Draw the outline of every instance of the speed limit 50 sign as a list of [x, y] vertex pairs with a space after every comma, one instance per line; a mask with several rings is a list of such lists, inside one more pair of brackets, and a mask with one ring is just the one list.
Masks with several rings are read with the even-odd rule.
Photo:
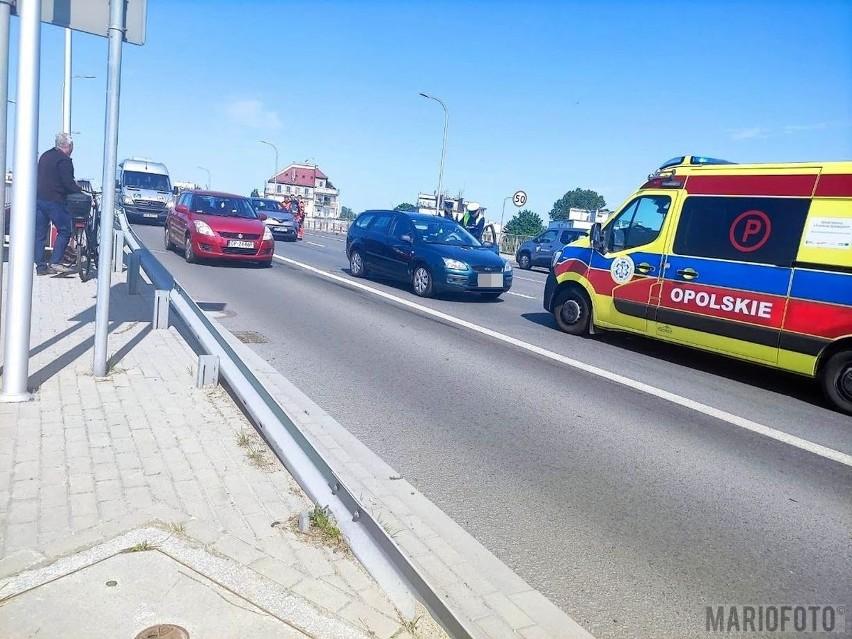
[[525, 205], [527, 201], [527, 195], [524, 190], [519, 190], [514, 193], [513, 198], [513, 202], [516, 207], [521, 207]]

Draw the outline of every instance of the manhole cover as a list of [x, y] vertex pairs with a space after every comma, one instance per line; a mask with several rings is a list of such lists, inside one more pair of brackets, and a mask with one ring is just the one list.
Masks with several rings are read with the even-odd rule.
[[189, 633], [183, 628], [175, 625], [167, 624], [161, 624], [145, 629], [134, 638], [137, 639], [189, 639]]
[[252, 331], [236, 331], [232, 333], [242, 342], [245, 343], [267, 343], [268, 341], [264, 336], [256, 332]]

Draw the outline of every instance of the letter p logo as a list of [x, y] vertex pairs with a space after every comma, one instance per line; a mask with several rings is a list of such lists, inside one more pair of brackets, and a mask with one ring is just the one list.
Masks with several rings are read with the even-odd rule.
[[731, 244], [737, 251], [747, 253], [758, 250], [769, 240], [771, 233], [771, 222], [769, 217], [765, 212], [757, 210], [749, 210], [736, 217], [729, 229], [729, 240]]

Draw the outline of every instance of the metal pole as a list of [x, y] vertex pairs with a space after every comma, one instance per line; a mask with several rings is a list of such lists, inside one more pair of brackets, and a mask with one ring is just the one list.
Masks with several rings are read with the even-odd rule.
[[71, 83], [72, 61], [72, 32], [70, 28], [65, 28], [65, 52], [64, 79], [62, 85], [62, 132], [71, 133]]
[[14, 158], [14, 173], [10, 238], [8, 303], [6, 310], [7, 323], [5, 329], [3, 383], [0, 402], [22, 402], [32, 398], [27, 388], [31, 324], [37, 183], [40, 54], [41, 2], [32, 0], [17, 3], [20, 31], [17, 82], [16, 140]]
[[[277, 171], [278, 163], [278, 150], [275, 145], [271, 143], [266, 141], [260, 140], [260, 142], [273, 148], [275, 153], [275, 165], [273, 173], [273, 181], [274, 183]], [[270, 194], [274, 192], [271, 189]]]
[[198, 166], [199, 169], [206, 171], [208, 178], [208, 180], [205, 186], [205, 190], [209, 190], [210, 188], [211, 176], [210, 170], [202, 166]]
[[442, 181], [444, 166], [448, 127], [448, 110], [443, 101], [438, 98], [421, 92], [420, 95], [425, 98], [434, 100], [440, 104], [444, 110], [445, 117], [444, 119], [443, 140], [440, 166], [439, 170], [438, 191], [436, 195], [436, 200], [437, 214], [442, 215], [441, 205], [442, 191]]
[[8, 85], [9, 38], [10, 28], [11, 0], [0, 0], [0, 171], [2, 171], [2, 181], [0, 181], [0, 327], [3, 323], [2, 315], [4, 297], [3, 274], [5, 258], [5, 240], [6, 170], [7, 155]]
[[125, 11], [125, 0], [110, 0], [109, 45], [107, 91], [106, 123], [105, 127], [102, 206], [100, 224], [100, 239], [96, 307], [93, 372], [95, 376], [104, 376], [107, 372], [107, 345], [109, 314], [109, 299], [112, 275], [110, 265], [113, 249], [115, 190], [106, 186], [114, 184], [117, 161], [122, 45], [124, 35]]
[[513, 198], [513, 196], [506, 196], [503, 201], [501, 219], [500, 229], [501, 235], [504, 231], [503, 230], [503, 222], [505, 214], [505, 206], [507, 201]]

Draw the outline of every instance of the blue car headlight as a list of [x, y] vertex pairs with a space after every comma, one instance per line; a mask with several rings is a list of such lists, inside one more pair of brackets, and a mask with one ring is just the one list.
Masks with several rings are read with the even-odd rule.
[[442, 258], [445, 268], [451, 270], [455, 270], [464, 271], [469, 269], [468, 265], [465, 262], [449, 258]]

